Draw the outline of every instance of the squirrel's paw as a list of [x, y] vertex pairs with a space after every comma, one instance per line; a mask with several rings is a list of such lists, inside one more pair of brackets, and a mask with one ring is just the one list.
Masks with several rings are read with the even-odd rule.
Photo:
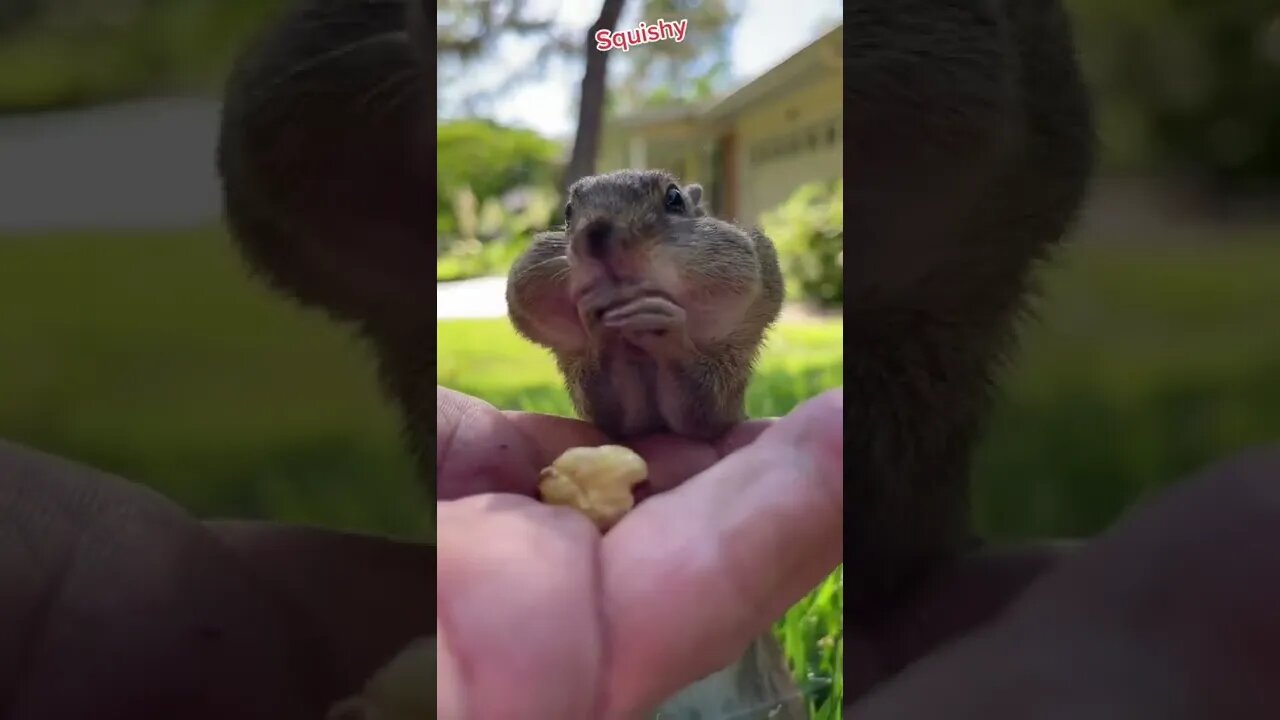
[[618, 331], [629, 342], [656, 357], [682, 356], [691, 349], [686, 330], [686, 312], [680, 305], [664, 297], [651, 295], [639, 298], [609, 310], [601, 318], [603, 326]]

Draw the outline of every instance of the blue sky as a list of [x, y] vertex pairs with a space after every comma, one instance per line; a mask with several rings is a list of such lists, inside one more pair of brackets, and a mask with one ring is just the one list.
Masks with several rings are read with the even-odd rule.
[[[732, 51], [732, 71], [736, 80], [748, 79], [768, 69], [813, 40], [825, 29], [822, 22], [841, 18], [843, 3], [839, 0], [744, 0], [742, 17], [735, 30]], [[505, 124], [531, 128], [549, 136], [565, 138], [571, 136], [576, 120], [575, 95], [581, 80], [580, 63], [573, 67], [550, 66], [545, 78], [526, 84], [494, 105], [494, 119]], [[600, 0], [543, 0], [530, 3], [538, 16], [555, 11], [558, 23], [585, 33], [599, 14]], [[534, 51], [532, 47], [513, 40], [505, 42], [488, 67], [476, 70], [481, 75], [495, 76], [527, 61]], [[626, 13], [619, 30], [633, 28], [637, 22], [657, 20]]]

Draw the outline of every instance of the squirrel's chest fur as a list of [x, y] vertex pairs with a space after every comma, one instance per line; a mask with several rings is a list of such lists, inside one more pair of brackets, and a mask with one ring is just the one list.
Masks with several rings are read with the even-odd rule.
[[630, 352], [611, 344], [599, 350], [593, 358], [562, 361], [562, 367], [566, 372], [576, 409], [583, 418], [594, 423], [612, 437], [625, 437], [671, 430], [673, 424], [665, 414], [679, 411], [679, 398], [665, 398], [660, 376], [662, 371], [657, 360]]
[[612, 382], [615, 395], [619, 400], [623, 435], [632, 435], [670, 429], [669, 424], [663, 416], [660, 403], [661, 389], [658, 382], [659, 369], [656, 361], [651, 358], [638, 358], [623, 352], [615, 352], [605, 356], [609, 364], [603, 370], [603, 374]]

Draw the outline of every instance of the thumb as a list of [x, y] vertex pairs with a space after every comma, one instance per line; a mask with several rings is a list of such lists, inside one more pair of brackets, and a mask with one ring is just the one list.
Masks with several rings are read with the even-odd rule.
[[810, 400], [766, 430], [760, 437], [678, 488], [642, 504], [603, 539], [603, 588], [611, 664], [607, 701], [610, 718], [650, 708], [685, 685], [736, 660], [750, 642], [833, 570], [842, 559], [843, 501], [843, 390], [834, 390]]

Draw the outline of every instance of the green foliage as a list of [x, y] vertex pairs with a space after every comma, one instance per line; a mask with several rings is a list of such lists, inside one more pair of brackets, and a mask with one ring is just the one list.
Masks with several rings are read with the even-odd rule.
[[520, 204], [509, 211], [498, 198], [490, 198], [479, 204], [470, 189], [465, 187], [455, 194], [453, 204], [454, 215], [458, 229], [458, 237], [437, 257], [437, 281], [441, 282], [490, 275], [504, 275], [526, 247], [535, 233], [546, 229], [558, 206], [559, 196], [548, 188], [526, 188], [521, 191]]
[[843, 304], [843, 256], [844, 234], [843, 211], [843, 180], [832, 183], [810, 183], [799, 188], [780, 206], [762, 217], [762, 229], [774, 242], [777, 247], [789, 297], [803, 299], [821, 306], [835, 307]]
[[1280, 363], [1280, 329], [1269, 310], [1280, 305], [1280, 227], [1212, 236], [1161, 237], [1159, 242], [1135, 244], [1111, 238], [1073, 247], [1045, 275], [1044, 298], [1002, 385], [999, 405], [975, 469], [974, 512], [980, 531], [996, 539], [1014, 539], [1041, 536], [1088, 536], [1106, 527], [1130, 504], [1230, 453], [1275, 440], [1280, 433], [1280, 384], [1274, 380]]
[[26, 238], [0, 237], [0, 423], [0, 437], [71, 458], [150, 486], [199, 515], [277, 519], [361, 531], [419, 537], [429, 530], [409, 456], [402, 448], [399, 419], [379, 394], [374, 367], [366, 348], [319, 313], [301, 311], [252, 280], [223, 231], [185, 233], [66, 235]]
[[[460, 193], [470, 193], [477, 203], [496, 202], [506, 193], [522, 188], [531, 188], [535, 191], [555, 187], [560, 173], [562, 149], [559, 144], [528, 130], [507, 128], [487, 120], [465, 120], [437, 124], [437, 233], [440, 247], [447, 247], [456, 239], [476, 239], [475, 229], [469, 234], [459, 225], [458, 206]], [[550, 222], [551, 212], [541, 222]]]
[[217, 91], [234, 54], [242, 44], [284, 6], [284, 0], [185, 0], [181, 2], [118, 3], [114, 2], [43, 3], [8, 28], [0, 48], [0, 110], [17, 112], [72, 106], [165, 92]]
[[459, 241], [453, 244], [447, 253], [437, 259], [437, 282], [448, 282], [488, 276], [505, 275], [528, 243], [528, 237], [513, 236], [508, 239], [484, 243], [473, 240]]
[[681, 43], [669, 40], [646, 44], [641, 52], [615, 53], [610, 60], [611, 76], [608, 107], [611, 112], [630, 112], [641, 109], [706, 101], [728, 90], [733, 79], [731, 62], [733, 30], [741, 16], [743, 3], [739, 0], [706, 0], [692, 4], [681, 0], [643, 0], [630, 3], [617, 29], [622, 30], [634, 28], [640, 22], [655, 23], [658, 19], [687, 21], [685, 38]]
[[1145, 0], [1138, 2], [1115, 2], [1111, 0], [1066, 0], [1077, 26], [1081, 60], [1099, 105], [1100, 132], [1106, 164], [1117, 170], [1157, 170], [1208, 180], [1227, 188], [1238, 182], [1280, 176], [1280, 20], [1274, 0]]
[[775, 633], [792, 668], [801, 690], [807, 694], [811, 720], [839, 720], [842, 716], [843, 686], [843, 568], [842, 565], [818, 587], [789, 610], [775, 628]]

